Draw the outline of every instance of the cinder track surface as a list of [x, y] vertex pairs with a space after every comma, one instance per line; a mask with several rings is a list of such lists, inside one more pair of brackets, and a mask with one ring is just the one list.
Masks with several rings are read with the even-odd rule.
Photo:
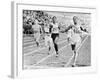
[[[45, 45], [43, 40], [40, 39], [40, 45], [38, 48], [36, 45], [33, 38], [31, 37], [23, 37], [23, 64], [24, 69], [42, 68], [50, 68], [54, 67], [52, 68], [61, 67], [71, 67], [72, 63], [72, 59], [71, 59], [73, 55], [73, 53], [71, 49], [70, 44], [67, 42], [66, 37], [67, 39], [67, 35], [63, 33], [63, 35], [61, 32], [58, 43], [59, 49], [59, 55], [60, 56], [56, 57], [54, 49], [53, 49], [49, 55], [48, 54], [48, 49], [43, 45]], [[81, 46], [78, 51], [79, 55], [78, 55], [76, 63], [76, 67], [80, 67], [89, 66], [91, 65], [91, 36], [85, 36], [82, 38], [82, 42], [83, 40], [84, 42]]]

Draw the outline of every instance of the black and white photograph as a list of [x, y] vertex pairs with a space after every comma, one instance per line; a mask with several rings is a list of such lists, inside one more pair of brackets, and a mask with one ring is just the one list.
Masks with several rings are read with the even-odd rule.
[[91, 13], [77, 12], [73, 12], [55, 11], [37, 10], [23, 9], [22, 12], [22, 51], [22, 65], [23, 69], [30, 69], [49, 68], [68, 68], [73, 67], [71, 68], [78, 67], [86, 67], [91, 66]]
[[12, 22], [12, 45], [11, 64], [12, 62], [11, 69], [11, 73], [12, 77], [27, 77], [40, 76], [53, 75], [63, 75], [75, 73], [82, 73], [95, 72], [96, 70], [96, 49], [94, 38], [95, 36], [96, 21], [96, 10], [95, 8], [83, 7], [66, 6], [48, 5], [21, 3], [14, 2], [13, 4], [12, 11], [12, 17], [13, 15]]

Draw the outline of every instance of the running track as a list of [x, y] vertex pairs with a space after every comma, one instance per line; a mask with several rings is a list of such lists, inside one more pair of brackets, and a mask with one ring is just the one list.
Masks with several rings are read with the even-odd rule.
[[[44, 45], [44, 41], [42, 40], [40, 40], [40, 47], [36, 47], [36, 45], [32, 37], [24, 37], [23, 40], [23, 59], [24, 69], [29, 68], [27, 69], [38, 68], [50, 68], [54, 67], [52, 68], [61, 67], [71, 67], [72, 62], [71, 61], [72, 55], [73, 57], [72, 53], [71, 48], [66, 39], [66, 36], [68, 35], [64, 34], [60, 34], [60, 38], [58, 42], [59, 48], [59, 57], [55, 57], [55, 54], [54, 50], [50, 52], [52, 53], [49, 56], [48, 53], [47, 55], [48, 51], [45, 47]], [[91, 36], [84, 36], [83, 39], [84, 42], [81, 47], [80, 46], [78, 53], [79, 51], [79, 54], [76, 62], [77, 66], [90, 66], [91, 62], [91, 47], [90, 49], [91, 45]]]

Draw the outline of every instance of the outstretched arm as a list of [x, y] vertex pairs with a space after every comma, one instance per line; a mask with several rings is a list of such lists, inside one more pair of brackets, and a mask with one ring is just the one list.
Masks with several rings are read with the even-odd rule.
[[82, 35], [90, 35], [90, 32], [85, 28], [80, 27], [80, 29], [82, 33]]
[[81, 30], [88, 33], [88, 31], [87, 30], [82, 28], [81, 26], [80, 28]]
[[66, 33], [74, 26], [72, 25], [68, 26], [65, 30], [60, 31], [60, 32], [65, 33], [66, 31]]

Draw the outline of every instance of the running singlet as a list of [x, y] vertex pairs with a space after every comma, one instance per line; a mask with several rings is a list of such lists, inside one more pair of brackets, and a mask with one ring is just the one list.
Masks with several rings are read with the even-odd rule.
[[59, 33], [58, 24], [56, 23], [51, 25], [53, 25], [52, 33]]
[[78, 30], [81, 32], [81, 29], [79, 24], [75, 25], [75, 26], [77, 29]]
[[49, 25], [48, 25], [44, 27], [45, 35], [51, 37], [51, 34]]
[[81, 41], [80, 33], [77, 31], [73, 31], [76, 29], [70, 29], [68, 32], [68, 36], [71, 40], [72, 45], [73, 44]]
[[45, 26], [47, 27], [44, 27], [45, 32], [48, 32], [49, 34], [49, 27]]
[[35, 25], [32, 26], [32, 27], [35, 32], [40, 32], [40, 28], [41, 26], [37, 24]]

